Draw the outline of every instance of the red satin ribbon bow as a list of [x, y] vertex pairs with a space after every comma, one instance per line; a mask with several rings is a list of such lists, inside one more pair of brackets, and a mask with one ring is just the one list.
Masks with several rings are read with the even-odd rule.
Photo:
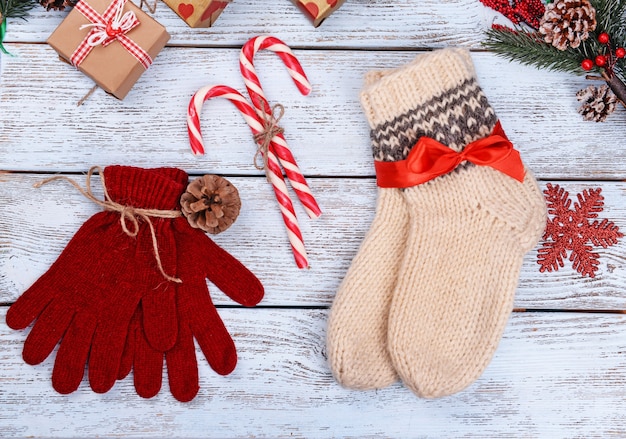
[[448, 173], [453, 170], [463, 161], [468, 161], [480, 166], [489, 166], [521, 182], [524, 180], [525, 170], [519, 153], [513, 146], [506, 136], [499, 121], [489, 136], [470, 143], [461, 152], [457, 152], [432, 138], [424, 136], [420, 138], [405, 160], [393, 162], [375, 161], [375, 166], [378, 186], [385, 188], [405, 188], [425, 183], [437, 177]]

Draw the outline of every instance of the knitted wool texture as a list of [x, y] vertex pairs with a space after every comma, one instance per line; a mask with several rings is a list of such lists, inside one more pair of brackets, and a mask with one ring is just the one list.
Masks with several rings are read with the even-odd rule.
[[[36, 321], [24, 344], [23, 357], [28, 364], [38, 364], [48, 357], [60, 341], [52, 376], [53, 387], [60, 393], [71, 393], [77, 389], [84, 375], [85, 363], [89, 362], [89, 382], [94, 391], [104, 393], [112, 387], [116, 379], [125, 377], [134, 368], [136, 390], [140, 396], [153, 397], [161, 387], [163, 359], [167, 360], [170, 389], [179, 401], [190, 401], [198, 391], [198, 368], [195, 353], [195, 338], [212, 368], [219, 374], [226, 375], [235, 368], [237, 357], [235, 346], [209, 296], [206, 279], [210, 279], [217, 287], [235, 301], [245, 306], [254, 306], [263, 298], [264, 290], [259, 280], [236, 259], [218, 246], [200, 230], [192, 228], [185, 218], [151, 218], [165, 272], [181, 279], [181, 284], [165, 280], [157, 268], [150, 229], [145, 220], [140, 220], [137, 237], [132, 237], [123, 232], [118, 212], [103, 211], [94, 215], [81, 227], [49, 270], [26, 291], [8, 311], [6, 319], [10, 328], [23, 329]], [[188, 174], [176, 168], [143, 169], [125, 166], [108, 166], [103, 171], [110, 200], [129, 207], [164, 210], [180, 210], [179, 200], [188, 182]]]
[[[264, 289], [257, 277], [235, 258], [212, 241], [202, 230], [193, 227], [183, 216], [155, 223], [161, 256], [168, 273], [179, 278], [181, 283], [166, 282], [158, 273], [159, 286], [173, 287], [175, 303], [170, 303], [155, 289], [141, 298], [128, 325], [128, 334], [121, 358], [116, 361], [115, 377], [123, 380], [133, 369], [135, 389], [140, 396], [147, 398], [155, 396], [161, 389], [164, 364], [166, 360], [170, 391], [177, 400], [184, 402], [192, 400], [199, 390], [199, 379], [195, 340], [213, 370], [222, 375], [233, 372], [237, 362], [237, 352], [233, 341], [212, 302], [207, 285], [207, 279], [234, 301], [244, 306], [254, 306], [263, 298]], [[163, 168], [152, 170], [130, 169], [130, 173], [120, 182], [121, 186], [112, 184], [109, 193], [112, 198], [133, 206], [145, 199], [140, 194], [160, 194], [158, 201], [166, 194], [170, 209], [179, 209], [178, 201], [187, 186], [188, 176], [184, 171], [174, 168]], [[175, 312], [174, 323], [163, 317], [159, 322], [176, 335], [166, 350], [154, 343], [149, 331], [160, 313], [165, 316], [171, 312]], [[150, 244], [149, 229], [143, 229], [135, 241]], [[143, 247], [140, 254], [147, 258], [154, 271], [154, 253]], [[130, 274], [144, 283], [145, 272], [135, 268]], [[114, 338], [124, 337], [126, 333], [119, 332]], [[119, 190], [131, 192], [129, 196], [118, 192]], [[153, 179], [146, 178], [146, 173], [154, 174]], [[104, 170], [110, 175], [112, 166]], [[127, 291], [121, 290], [121, 294], [129, 295]], [[130, 181], [130, 188], [123, 184]]]
[[[405, 384], [419, 396], [431, 398], [452, 394], [465, 388], [480, 376], [493, 356], [512, 310], [514, 295], [524, 254], [536, 245], [547, 222], [545, 203], [534, 178], [527, 170], [523, 184], [490, 167], [463, 163], [456, 169], [427, 183], [409, 188], [402, 192], [409, 214], [408, 236], [389, 310], [387, 347], [394, 367]], [[362, 92], [362, 102], [372, 127], [372, 136], [376, 160], [404, 160], [421, 135], [431, 137], [458, 152], [471, 142], [489, 135], [498, 120], [477, 82], [472, 62], [467, 50], [445, 49], [419, 56], [409, 65], [383, 76]]]
[[[93, 390], [100, 393], [108, 391], [114, 385], [122, 355], [129, 323], [138, 303], [143, 300], [144, 328], [151, 344], [162, 350], [170, 349], [177, 338], [175, 292], [173, 284], [165, 281], [157, 269], [148, 224], [140, 222], [137, 239], [122, 232], [119, 213], [104, 211], [95, 214], [80, 228], [56, 261], [9, 309], [6, 320], [9, 327], [21, 330], [36, 321], [24, 344], [23, 357], [28, 364], [38, 364], [48, 357], [60, 341], [52, 376], [53, 387], [60, 393], [70, 393], [77, 389], [85, 373], [85, 364], [89, 361], [89, 381]], [[110, 166], [103, 170], [109, 194], [112, 200], [132, 207], [167, 210], [175, 209], [187, 181], [187, 174], [180, 170], [157, 169], [147, 170], [123, 166]], [[155, 228], [164, 269], [173, 273], [176, 265], [171, 220], [154, 218], [152, 222]]]
[[212, 369], [222, 375], [230, 374], [236, 366], [237, 356], [235, 345], [212, 301], [207, 286], [207, 279], [235, 302], [248, 307], [254, 306], [262, 300], [264, 292], [261, 282], [239, 261], [212, 241], [202, 230], [191, 227], [186, 219], [181, 217], [174, 220], [174, 228], [178, 261], [176, 274], [183, 282], [177, 285], [176, 304], [178, 319], [178, 337], [174, 346], [165, 353], [155, 350], [145, 338], [140, 306], [131, 322], [126, 349], [122, 358], [118, 378], [124, 378], [133, 368], [135, 388], [138, 394], [146, 399], [154, 396], [160, 391], [164, 358], [166, 361], [170, 391], [177, 400], [184, 402], [192, 400], [199, 390], [199, 377], [194, 338]]
[[379, 188], [376, 215], [362, 244], [337, 292], [329, 317], [327, 343], [330, 367], [336, 380], [345, 387], [364, 390], [386, 387], [397, 380], [397, 375], [389, 357], [387, 346], [388, 315], [393, 291], [396, 285], [398, 272], [408, 234], [408, 210], [399, 190]]
[[[327, 341], [330, 368], [336, 380], [345, 387], [364, 390], [387, 387], [398, 379], [388, 353], [387, 344], [388, 315], [393, 291], [396, 285], [398, 272], [408, 236], [409, 220], [407, 206], [399, 189], [389, 188], [378, 188], [377, 206], [374, 219], [336, 294], [329, 317]], [[394, 70], [378, 70], [367, 72], [364, 81], [366, 88]], [[379, 151], [378, 143], [373, 141], [374, 155]]]

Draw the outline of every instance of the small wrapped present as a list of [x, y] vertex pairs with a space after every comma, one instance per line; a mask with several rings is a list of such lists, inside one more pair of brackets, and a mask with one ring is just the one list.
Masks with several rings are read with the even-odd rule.
[[166, 44], [170, 37], [165, 28], [142, 11], [130, 1], [122, 0], [81, 0], [73, 9], [48, 39], [48, 43], [58, 52], [61, 57], [90, 77], [103, 89], [120, 99], [124, 98], [138, 79], [151, 64], [153, 60]]
[[164, 0], [165, 3], [173, 10], [192, 28], [204, 28], [212, 26], [224, 9], [233, 0]]
[[316, 28], [332, 13], [336, 10], [343, 4], [345, 0], [292, 0], [311, 20]]

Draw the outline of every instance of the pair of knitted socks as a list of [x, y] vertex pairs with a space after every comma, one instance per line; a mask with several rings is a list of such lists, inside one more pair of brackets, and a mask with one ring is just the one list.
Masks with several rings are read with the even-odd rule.
[[[370, 128], [378, 183], [378, 201], [374, 220], [338, 291], [330, 313], [328, 329], [328, 353], [332, 371], [338, 382], [348, 388], [371, 389], [388, 386], [399, 378], [418, 396], [432, 398], [453, 394], [465, 388], [480, 376], [492, 358], [512, 310], [514, 295], [524, 254], [535, 246], [545, 227], [546, 217], [545, 203], [534, 177], [526, 170], [501, 129], [494, 112], [477, 82], [473, 64], [468, 51], [458, 49], [444, 49], [418, 56], [412, 63], [394, 70], [376, 71], [367, 73], [361, 99]], [[452, 169], [427, 178], [410, 172], [426, 167], [437, 168], [445, 159], [454, 161]], [[439, 144], [440, 155], [428, 155], [421, 139]], [[504, 144], [511, 146], [497, 158], [487, 157]], [[502, 163], [517, 161], [519, 170], [510, 172]], [[473, 151], [482, 148], [471, 161], [468, 157], [470, 146]], [[490, 138], [489, 148], [484, 146], [484, 138]], [[411, 158], [413, 149], [420, 158]]]

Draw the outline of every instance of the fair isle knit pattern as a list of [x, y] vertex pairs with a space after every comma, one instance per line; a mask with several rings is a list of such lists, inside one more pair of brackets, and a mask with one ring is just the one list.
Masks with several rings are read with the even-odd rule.
[[[522, 183], [490, 167], [468, 164], [423, 184], [407, 188], [402, 193], [409, 215], [409, 231], [389, 309], [387, 347], [393, 366], [404, 384], [419, 396], [430, 398], [445, 396], [461, 391], [481, 376], [495, 352], [511, 312], [516, 287], [524, 254], [535, 246], [543, 231], [546, 219], [545, 203], [534, 177], [528, 171]], [[498, 119], [478, 84], [469, 51], [454, 49], [444, 49], [419, 56], [411, 63], [384, 76], [364, 90], [361, 95], [372, 133], [373, 152], [376, 159], [384, 161], [403, 160], [421, 136], [428, 136], [459, 152], [469, 143], [489, 135]]]
[[[375, 218], [337, 293], [330, 312], [327, 341], [330, 367], [338, 382], [348, 388], [373, 389], [390, 385], [398, 375], [405, 385], [419, 396], [433, 398], [452, 394], [466, 388], [482, 374], [495, 352], [509, 317], [524, 253], [537, 244], [546, 222], [545, 202], [532, 174], [527, 172], [523, 183], [489, 167], [465, 164], [454, 171], [423, 184], [404, 189], [378, 188], [378, 202]], [[498, 119], [477, 82], [474, 67], [468, 51], [460, 49], [443, 49], [419, 55], [410, 63], [397, 69], [367, 72], [360, 101], [370, 128], [374, 159], [381, 161], [402, 161], [421, 136], [428, 136], [459, 152], [473, 141], [490, 135]]]
[[497, 121], [496, 115], [474, 77], [465, 80], [458, 86], [432, 98], [407, 112], [377, 126], [371, 130], [371, 137], [374, 159], [380, 161], [395, 161], [404, 160], [420, 137], [425, 136], [431, 137], [458, 152], [462, 150], [467, 144], [490, 134]]

